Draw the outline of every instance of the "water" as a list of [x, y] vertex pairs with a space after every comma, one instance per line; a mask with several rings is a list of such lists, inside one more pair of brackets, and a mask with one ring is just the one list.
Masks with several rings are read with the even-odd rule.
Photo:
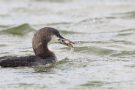
[[31, 40], [34, 32], [39, 29], [43, 27], [48, 26], [53, 27], [59, 29], [62, 35], [76, 43], [74, 50], [73, 52], [69, 48], [62, 45], [52, 44], [48, 47], [56, 53], [58, 60], [56, 66], [46, 71], [48, 72], [37, 71], [33, 68], [0, 68], [0, 90], [44, 90], [107, 90], [134, 90], [135, 88], [135, 50], [135, 0], [9, 0], [0, 0], [0, 56], [11, 55], [19, 56], [28, 55], [32, 55], [33, 51], [31, 45]]

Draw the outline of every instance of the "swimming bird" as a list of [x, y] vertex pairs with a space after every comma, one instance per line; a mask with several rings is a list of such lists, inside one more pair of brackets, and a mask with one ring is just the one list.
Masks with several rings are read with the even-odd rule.
[[26, 56], [19, 56], [21, 57], [13, 56], [6, 56], [0, 57], [0, 66], [3, 67], [23, 67], [30, 66], [45, 65], [51, 63], [55, 63], [57, 59], [55, 55], [52, 51], [50, 51], [48, 47], [48, 43], [54, 41], [52, 42], [56, 42], [70, 47], [73, 47], [74, 42], [70, 41], [71, 40], [66, 39], [62, 36], [61, 35], [58, 30], [50, 27], [45, 27], [43, 28], [42, 28], [35, 33], [32, 40], [32, 47], [35, 54], [36, 55]]

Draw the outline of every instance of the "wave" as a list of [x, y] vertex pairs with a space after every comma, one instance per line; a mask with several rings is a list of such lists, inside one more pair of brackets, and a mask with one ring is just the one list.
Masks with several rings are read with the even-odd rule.
[[0, 34], [6, 34], [19, 35], [25, 35], [30, 32], [34, 31], [35, 29], [32, 28], [29, 24], [25, 23], [14, 27], [8, 28], [0, 31]]

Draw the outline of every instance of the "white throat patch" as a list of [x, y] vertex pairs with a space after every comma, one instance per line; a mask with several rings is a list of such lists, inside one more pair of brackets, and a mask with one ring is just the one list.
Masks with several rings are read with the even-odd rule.
[[57, 36], [53, 35], [50, 42], [48, 43], [50, 44], [54, 43], [58, 43], [58, 39], [59, 39]]

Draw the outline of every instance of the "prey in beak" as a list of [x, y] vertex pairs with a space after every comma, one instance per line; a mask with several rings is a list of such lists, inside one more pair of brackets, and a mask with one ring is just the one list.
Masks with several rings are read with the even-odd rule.
[[65, 45], [69, 47], [73, 47], [73, 43], [74, 45], [75, 43], [67, 39], [66, 39], [61, 35], [60, 34], [58, 31], [54, 31], [51, 37], [51, 41], [49, 42], [54, 43], [59, 43]]
[[51, 41], [48, 43], [59, 43], [65, 45], [69, 47], [73, 47], [73, 43], [74, 45], [75, 43], [67, 39], [66, 39], [59, 34], [60, 35], [55, 36], [57, 35], [52, 36]]
[[65, 45], [69, 47], [73, 47], [73, 43], [74, 45], [75, 43], [67, 39], [63, 38], [59, 38], [58, 40], [60, 44], [61, 44]]

